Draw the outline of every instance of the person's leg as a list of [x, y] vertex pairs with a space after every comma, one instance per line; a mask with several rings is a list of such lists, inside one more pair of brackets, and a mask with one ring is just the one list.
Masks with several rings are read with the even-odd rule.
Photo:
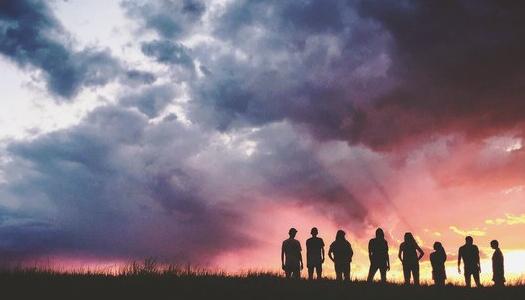
[[294, 273], [294, 277], [295, 279], [299, 279], [300, 277], [300, 269], [301, 268], [297, 267]]
[[317, 278], [318, 279], [322, 279], [322, 265], [318, 265], [316, 268]]
[[286, 278], [290, 278], [291, 277], [291, 273], [289, 268], [286, 268], [285, 273]]
[[480, 275], [479, 272], [474, 272], [473, 275], [475, 283], [477, 287], [481, 287], [480, 279]]
[[471, 276], [470, 272], [466, 271], [464, 273], [466, 286], [469, 287], [471, 287]]
[[340, 271], [336, 271], [336, 280], [338, 281], [342, 281], [343, 277], [342, 279], [342, 272]]
[[313, 279], [314, 267], [310, 267], [312, 266], [308, 267], [308, 279], [311, 280]]
[[377, 272], [378, 268], [377, 266], [372, 263], [371, 264], [369, 270], [369, 272], [367, 280], [369, 283], [372, 282], [376, 272]]
[[405, 285], [411, 284], [410, 283], [410, 281], [411, 269], [408, 263], [404, 263], [403, 265], [403, 269], [404, 281]]
[[419, 263], [416, 263], [413, 267], [413, 277], [414, 283], [415, 285], [419, 285]]
[[350, 264], [348, 264], [344, 266], [344, 272], [343, 270], [344, 280], [346, 281], [350, 281]]
[[344, 270], [342, 270], [340, 265], [336, 264], [334, 265], [335, 269], [334, 267], [336, 274], [336, 280], [340, 281], [341, 279], [342, 281], [342, 271]]
[[382, 283], [386, 283], [387, 278], [386, 273], [387, 275], [387, 271], [386, 267], [381, 267], [380, 269], [381, 281]]

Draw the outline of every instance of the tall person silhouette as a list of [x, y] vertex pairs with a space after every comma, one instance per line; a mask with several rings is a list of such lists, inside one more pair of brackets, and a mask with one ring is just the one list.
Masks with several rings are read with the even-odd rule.
[[311, 230], [312, 237], [306, 241], [307, 255], [307, 259], [308, 277], [310, 280], [313, 279], [313, 274], [315, 270], [318, 279], [322, 279], [322, 265], [324, 262], [325, 257], [324, 242], [321, 238], [317, 237], [318, 233], [318, 229], [314, 226]]
[[405, 284], [410, 284], [411, 275], [412, 275], [414, 284], [419, 286], [419, 260], [423, 257], [424, 253], [420, 247], [411, 233], [407, 232], [404, 236], [404, 242], [401, 243], [399, 249], [398, 256], [402, 263], [403, 267], [403, 272], [404, 276]]
[[464, 265], [464, 273], [466, 286], [469, 287], [471, 286], [471, 278], [473, 277], [477, 287], [481, 287], [480, 278], [480, 270], [481, 272], [480, 263], [479, 250], [477, 246], [473, 244], [473, 239], [470, 235], [465, 238], [465, 244], [459, 248], [458, 259], [458, 271], [461, 275], [461, 262], [463, 259]]
[[499, 247], [499, 243], [496, 239], [490, 242], [491, 248], [495, 250], [492, 257], [493, 278], [491, 279], [494, 281], [494, 285], [497, 287], [503, 287], [505, 283], [504, 268], [504, 258], [502, 252]]
[[289, 238], [282, 242], [281, 256], [282, 268], [285, 272], [286, 278], [300, 278], [300, 272], [303, 268], [303, 262], [301, 252], [302, 251], [300, 243], [295, 238], [297, 231], [294, 227], [289, 230]]
[[328, 254], [329, 258], [334, 262], [335, 271], [337, 280], [341, 280], [350, 281], [350, 264], [352, 260], [353, 255], [353, 251], [350, 243], [346, 240], [345, 236], [345, 232], [342, 230], [338, 230], [336, 234], [336, 239], [330, 246]]
[[430, 260], [432, 268], [432, 277], [434, 281], [436, 286], [444, 286], [446, 279], [445, 263], [447, 259], [446, 253], [441, 243], [439, 242], [435, 242], [432, 249], [436, 250], [430, 254]]
[[375, 275], [379, 269], [381, 277], [381, 282], [386, 282], [386, 274], [389, 269], [390, 271], [390, 264], [388, 250], [388, 244], [384, 237], [384, 233], [382, 229], [378, 228], [375, 235], [376, 237], [370, 240], [368, 245], [368, 249], [370, 262], [370, 267], [368, 276], [367, 281], [372, 282]]

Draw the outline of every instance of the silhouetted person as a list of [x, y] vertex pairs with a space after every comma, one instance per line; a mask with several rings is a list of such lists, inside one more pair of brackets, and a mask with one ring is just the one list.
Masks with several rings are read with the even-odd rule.
[[446, 279], [445, 263], [447, 259], [446, 253], [441, 243], [439, 242], [435, 242], [432, 249], [436, 250], [430, 254], [430, 260], [432, 267], [432, 277], [434, 281], [436, 286], [444, 286]]
[[285, 272], [287, 278], [300, 278], [300, 271], [303, 267], [303, 262], [301, 252], [302, 251], [300, 243], [295, 238], [297, 231], [294, 227], [289, 230], [289, 238], [283, 241], [281, 255], [282, 267]]
[[495, 250], [492, 257], [493, 278], [491, 279], [494, 281], [494, 285], [497, 287], [503, 287], [505, 283], [504, 270], [504, 258], [502, 252], [499, 247], [499, 243], [496, 239], [490, 242], [491, 248]]
[[337, 232], [335, 241], [331, 244], [329, 250], [328, 255], [334, 263], [336, 275], [336, 280], [341, 280], [350, 281], [350, 264], [352, 260], [353, 255], [353, 251], [351, 245], [345, 238], [345, 232], [342, 230], [338, 230]]
[[324, 242], [321, 238], [317, 237], [318, 233], [318, 229], [315, 227], [311, 229], [311, 235], [313, 236], [306, 241], [307, 255], [307, 259], [308, 277], [310, 280], [313, 279], [313, 274], [316, 270], [317, 279], [322, 279], [322, 265], [324, 262], [325, 257]]
[[459, 250], [458, 257], [458, 271], [461, 275], [461, 261], [463, 258], [464, 266], [464, 273], [466, 286], [469, 287], [471, 286], [471, 277], [473, 277], [477, 287], [481, 287], [480, 280], [480, 270], [481, 272], [480, 263], [479, 250], [477, 246], [473, 244], [473, 239], [471, 236], [467, 236], [465, 240], [466, 241], [465, 245], [461, 246]]
[[376, 231], [376, 237], [369, 241], [368, 249], [370, 262], [370, 267], [367, 281], [371, 283], [377, 271], [379, 270], [381, 275], [381, 282], [386, 282], [386, 274], [389, 269], [390, 271], [390, 266], [388, 250], [388, 244], [384, 237], [384, 231], [380, 227]]
[[419, 260], [423, 257], [424, 253], [420, 247], [411, 233], [407, 232], [404, 236], [404, 241], [400, 245], [398, 256], [402, 263], [403, 267], [403, 272], [404, 276], [405, 284], [410, 284], [411, 274], [415, 285], [419, 285]]

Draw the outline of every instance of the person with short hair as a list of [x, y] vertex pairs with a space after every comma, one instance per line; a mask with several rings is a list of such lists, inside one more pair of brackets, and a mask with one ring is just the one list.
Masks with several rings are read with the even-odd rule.
[[435, 242], [432, 249], [436, 250], [430, 254], [430, 260], [432, 268], [432, 277], [434, 281], [436, 286], [445, 286], [446, 276], [445, 264], [447, 257], [445, 250], [440, 242]]
[[297, 231], [294, 227], [289, 230], [289, 238], [282, 242], [281, 256], [282, 268], [285, 272], [286, 278], [300, 278], [300, 272], [303, 268], [303, 263], [301, 251], [302, 251], [301, 246], [299, 241], [295, 239]]
[[465, 238], [465, 244], [459, 248], [458, 259], [458, 271], [461, 275], [461, 262], [463, 259], [464, 267], [464, 273], [466, 286], [469, 287], [471, 286], [471, 278], [473, 277], [477, 287], [481, 287], [480, 278], [480, 271], [481, 273], [480, 263], [479, 250], [477, 246], [473, 244], [473, 239], [470, 235]]
[[493, 278], [492, 279], [494, 283], [494, 286], [498, 287], [502, 287], [505, 285], [504, 266], [504, 258], [502, 252], [499, 247], [499, 242], [496, 240], [492, 240], [490, 244], [491, 248], [495, 250], [492, 257]]
[[325, 254], [324, 243], [323, 239], [318, 237], [318, 230], [315, 226], [311, 230], [312, 237], [306, 241], [307, 255], [307, 259], [308, 279], [313, 279], [313, 275], [315, 270], [318, 279], [322, 279], [322, 265], [325, 259]]

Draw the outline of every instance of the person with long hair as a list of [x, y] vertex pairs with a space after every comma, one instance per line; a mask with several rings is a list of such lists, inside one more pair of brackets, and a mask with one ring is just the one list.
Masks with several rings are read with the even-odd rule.
[[441, 243], [439, 242], [435, 242], [432, 249], [436, 250], [430, 254], [430, 258], [432, 269], [432, 277], [434, 281], [436, 286], [444, 286], [446, 279], [445, 263], [447, 259], [446, 253]]
[[352, 259], [353, 255], [353, 251], [350, 243], [346, 240], [345, 236], [345, 232], [342, 230], [338, 230], [336, 236], [335, 240], [330, 246], [328, 254], [329, 258], [334, 262], [335, 271], [337, 280], [341, 280], [350, 281], [350, 266]]
[[367, 279], [370, 284], [373, 281], [374, 277], [378, 270], [380, 271], [381, 281], [383, 283], [385, 283], [387, 279], [387, 273], [390, 269], [389, 253], [389, 249], [388, 244], [385, 238], [383, 228], [377, 228], [375, 234], [375, 238], [370, 239], [368, 246], [368, 251], [370, 263], [369, 273]]
[[398, 256], [402, 263], [403, 267], [403, 272], [404, 276], [405, 284], [410, 284], [411, 275], [413, 277], [413, 281], [415, 285], [419, 285], [419, 260], [423, 257], [424, 253], [420, 247], [411, 233], [407, 232], [404, 236], [404, 242], [400, 246]]

